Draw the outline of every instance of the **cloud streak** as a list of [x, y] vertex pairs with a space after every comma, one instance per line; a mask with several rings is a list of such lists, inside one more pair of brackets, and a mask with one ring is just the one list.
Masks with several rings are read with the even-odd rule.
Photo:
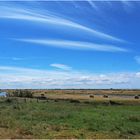
[[86, 42], [77, 41], [61, 40], [45, 39], [15, 39], [13, 40], [25, 42], [38, 44], [43, 45], [56, 47], [68, 49], [81, 50], [87, 50], [98, 51], [113, 52], [128, 52], [128, 50], [124, 48], [119, 47], [112, 45], [102, 44], [98, 44]]
[[54, 63], [49, 65], [52, 67], [57, 68], [63, 70], [71, 70], [72, 68], [70, 66], [62, 64], [61, 64]]
[[[37, 11], [36, 9], [36, 12], [30, 9], [30, 10], [22, 8], [17, 7], [13, 7], [9, 8], [8, 7], [0, 6], [0, 18], [12, 19], [21, 20], [25, 20], [33, 22], [39, 22], [44, 24], [48, 23], [47, 24], [55, 25], [63, 27], [64, 26], [71, 28], [79, 29], [79, 30], [90, 33], [91, 34], [95, 37], [101, 38], [107, 40], [121, 42], [127, 42], [124, 40], [113, 36], [96, 30], [83, 25], [79, 23], [77, 23], [71, 20], [64, 18], [61, 16], [59, 15], [58, 17], [56, 14], [49, 11], [46, 11], [48, 12], [42, 14], [39, 10]], [[90, 1], [89, 3], [93, 5]]]
[[97, 11], [99, 11], [98, 7], [95, 5], [94, 1], [88, 0], [87, 1], [91, 7]]
[[38, 60], [49, 59], [49, 57], [0, 57], [0, 60], [4, 60], [17, 61], [23, 61], [34, 60]]

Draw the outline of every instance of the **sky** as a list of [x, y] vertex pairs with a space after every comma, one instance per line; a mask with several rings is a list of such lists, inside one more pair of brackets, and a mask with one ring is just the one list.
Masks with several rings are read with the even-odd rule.
[[140, 88], [140, 37], [140, 1], [93, 1], [88, 0], [84, 1], [14, 1], [0, 1], [0, 89], [9, 88], [31, 88], [35, 89], [64, 88], [89, 88], [93, 89], [116, 88], [136, 89]]

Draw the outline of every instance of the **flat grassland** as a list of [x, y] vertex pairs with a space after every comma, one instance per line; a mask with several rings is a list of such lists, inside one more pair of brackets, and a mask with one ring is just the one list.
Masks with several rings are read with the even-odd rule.
[[[97, 138], [106, 138], [106, 139], [110, 138], [114, 139], [118, 138], [125, 139], [133, 138], [140, 139], [140, 99], [134, 99], [134, 95], [139, 95], [140, 91], [118, 91], [111, 91], [107, 92], [106, 90], [97, 91], [85, 90], [44, 90], [37, 90], [32, 92], [34, 92], [34, 96], [38, 96], [44, 93], [47, 98], [46, 100], [39, 100], [35, 98], [20, 98], [15, 97], [1, 98], [0, 101], [0, 138], [59, 138], [63, 139], [70, 138]], [[103, 97], [103, 94], [108, 95], [108, 99]], [[91, 93], [95, 97], [90, 97]]]

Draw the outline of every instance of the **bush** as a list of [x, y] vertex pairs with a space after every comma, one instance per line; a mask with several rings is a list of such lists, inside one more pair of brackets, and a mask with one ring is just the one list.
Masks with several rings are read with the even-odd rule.
[[138, 116], [131, 116], [127, 119], [133, 122], [140, 122], [140, 117]]
[[123, 104], [113, 101], [109, 100], [111, 101], [109, 101], [110, 105], [121, 105]]
[[31, 91], [27, 90], [17, 90], [13, 91], [13, 96], [17, 97], [21, 97], [32, 98], [33, 97], [33, 93]]
[[79, 102], [81, 101], [77, 100], [70, 99], [70, 103], [81, 103]]
[[104, 98], [108, 98], [108, 95], [103, 95]]
[[5, 102], [10, 103], [12, 102], [12, 100], [8, 98], [5, 100]]

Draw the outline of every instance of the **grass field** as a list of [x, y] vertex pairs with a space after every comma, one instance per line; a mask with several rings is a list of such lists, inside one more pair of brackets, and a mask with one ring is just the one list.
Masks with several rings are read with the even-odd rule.
[[140, 108], [139, 101], [136, 102], [134, 101], [129, 102], [119, 101], [123, 104], [118, 104], [118, 101], [114, 101], [115, 104], [112, 104], [108, 101], [103, 101], [93, 100], [89, 101], [85, 100], [42, 100], [37, 101], [36, 99], [29, 99], [25, 100], [20, 98], [11, 98], [7, 99], [3, 98], [4, 99], [0, 99], [0, 138], [126, 138], [135, 138], [140, 139]]

